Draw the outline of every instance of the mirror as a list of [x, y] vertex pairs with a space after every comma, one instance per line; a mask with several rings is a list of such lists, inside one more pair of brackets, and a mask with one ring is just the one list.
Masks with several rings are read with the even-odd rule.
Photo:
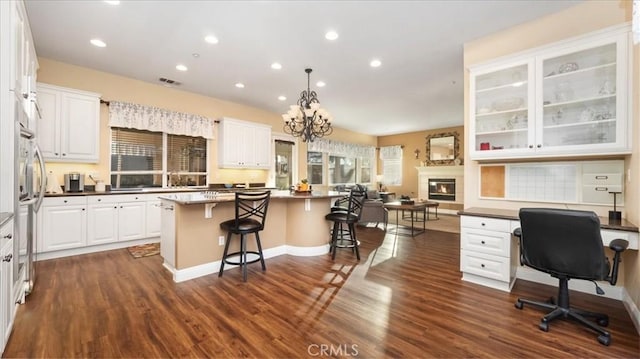
[[461, 160], [459, 157], [459, 140], [457, 132], [448, 132], [446, 133], [439, 133], [430, 135], [426, 137], [426, 158], [427, 156], [426, 165], [428, 166], [443, 165], [457, 165], [461, 164]]

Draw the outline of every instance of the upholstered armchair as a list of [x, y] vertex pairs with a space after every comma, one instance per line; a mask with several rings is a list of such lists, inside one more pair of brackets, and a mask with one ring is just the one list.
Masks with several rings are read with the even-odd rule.
[[364, 202], [360, 219], [359, 224], [363, 225], [375, 222], [377, 228], [380, 223], [384, 223], [384, 229], [386, 232], [388, 220], [388, 210], [383, 206], [383, 202], [378, 193], [378, 191], [367, 191], [367, 196]]

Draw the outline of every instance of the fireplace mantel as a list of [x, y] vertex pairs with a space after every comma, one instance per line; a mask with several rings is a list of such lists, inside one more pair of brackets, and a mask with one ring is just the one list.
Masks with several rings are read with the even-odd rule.
[[441, 175], [460, 176], [464, 176], [464, 166], [422, 166], [416, 167], [419, 176], [424, 174], [429, 175]]

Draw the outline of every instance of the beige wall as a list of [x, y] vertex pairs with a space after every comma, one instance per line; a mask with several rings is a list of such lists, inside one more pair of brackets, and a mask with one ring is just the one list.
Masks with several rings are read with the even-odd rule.
[[[433, 134], [449, 132], [456, 132], [459, 134], [460, 148], [460, 155], [464, 154], [464, 130], [463, 126], [453, 127], [414, 132], [403, 134], [383, 136], [378, 137], [378, 147], [398, 145], [404, 146], [403, 153], [403, 177], [401, 186], [386, 186], [389, 192], [394, 192], [398, 195], [407, 195], [411, 197], [418, 197], [418, 173], [416, 167], [420, 166], [427, 159], [426, 148], [426, 137]], [[378, 158], [378, 173], [382, 172], [380, 160]], [[416, 148], [420, 150], [418, 159], [415, 158], [415, 152]], [[442, 208], [448, 208], [447, 204], [441, 203]]]
[[[39, 58], [38, 81], [55, 85], [99, 93], [102, 99], [128, 102], [205, 116], [215, 119], [222, 117], [228, 117], [271, 125], [273, 133], [282, 133], [282, 118], [279, 114], [240, 104], [162, 86], [56, 61], [45, 58]], [[108, 125], [108, 107], [101, 104], [100, 135], [100, 161], [96, 164], [87, 164], [47, 163], [47, 168], [55, 173], [59, 179], [59, 183], [63, 184], [63, 174], [72, 171], [87, 173], [96, 172], [109, 184], [109, 157], [110, 131]], [[222, 183], [231, 182], [243, 183], [247, 181], [256, 182], [266, 182], [268, 171], [262, 170], [233, 170], [217, 168], [217, 140], [212, 140], [212, 155], [209, 162], [211, 170], [210, 182]], [[334, 140], [376, 146], [376, 137], [357, 133], [338, 128], [335, 128], [330, 138]], [[306, 178], [306, 144], [301, 143], [299, 154], [298, 178]]]
[[[464, 53], [464, 63], [466, 70], [470, 65], [479, 64], [498, 57], [515, 53], [600, 29], [630, 21], [632, 2], [628, 1], [588, 1], [565, 10], [465, 44]], [[629, 97], [634, 101], [632, 118], [633, 126], [633, 155], [624, 157], [625, 165], [631, 172], [632, 181], [625, 184], [625, 203], [624, 214], [627, 220], [640, 225], [640, 158], [639, 103], [640, 73], [638, 44], [634, 49], [634, 86], [633, 95]], [[478, 198], [479, 169], [478, 162], [469, 160], [469, 153], [465, 150], [465, 207], [481, 207], [517, 209], [523, 206], [540, 206], [540, 203], [533, 203], [509, 201], [483, 200]], [[636, 305], [640, 308], [640, 251], [628, 251], [624, 257], [624, 286]], [[468, 138], [469, 106], [469, 72], [465, 71], [465, 132], [465, 138]], [[605, 216], [609, 208], [589, 208]]]

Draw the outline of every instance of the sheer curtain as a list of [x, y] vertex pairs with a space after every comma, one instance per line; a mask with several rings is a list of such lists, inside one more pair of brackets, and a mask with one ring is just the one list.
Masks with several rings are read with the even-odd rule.
[[164, 132], [169, 134], [190, 136], [195, 137], [202, 137], [208, 139], [214, 139], [214, 121], [209, 118], [197, 115], [172, 111], [155, 107], [123, 102], [114, 101], [110, 101], [109, 108], [109, 126], [114, 127], [119, 127], [130, 128], [155, 132]]

